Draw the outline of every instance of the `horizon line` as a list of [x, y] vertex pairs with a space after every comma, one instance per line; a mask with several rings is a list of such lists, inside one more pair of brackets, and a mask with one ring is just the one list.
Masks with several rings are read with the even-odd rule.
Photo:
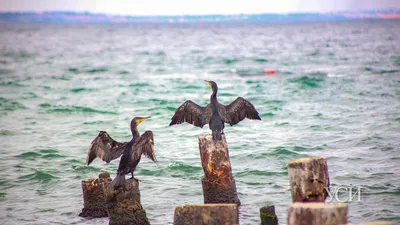
[[362, 12], [366, 12], [373, 11], [377, 12], [382, 11], [399, 11], [400, 13], [400, 8], [385, 8], [381, 9], [373, 9], [351, 10], [343, 10], [321, 11], [303, 11], [281, 12], [262, 12], [254, 13], [256, 12], [248, 13], [215, 13], [183, 14], [121, 14], [102, 12], [97, 12], [85, 10], [84, 11], [62, 10], [38, 10], [26, 11], [12, 10], [4, 11], [0, 10], [0, 14], [15, 13], [21, 13], [19, 14], [28, 13], [42, 14], [51, 13], [72, 13], [83, 14], [102, 15], [106, 15], [124, 17], [167, 17], [190, 16], [228, 16], [251, 15], [277, 15], [300, 14], [332, 14], [339, 13]]

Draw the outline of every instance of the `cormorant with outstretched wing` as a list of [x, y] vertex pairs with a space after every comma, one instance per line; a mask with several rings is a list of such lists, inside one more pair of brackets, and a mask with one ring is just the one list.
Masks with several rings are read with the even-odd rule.
[[97, 156], [108, 163], [122, 155], [117, 172], [117, 175], [111, 183], [111, 187], [117, 187], [122, 185], [125, 181], [125, 175], [131, 173], [133, 179], [133, 173], [141, 158], [142, 154], [149, 158], [153, 161], [157, 163], [154, 151], [154, 140], [152, 131], [145, 131], [141, 136], [136, 128], [141, 122], [151, 117], [135, 117], [131, 122], [130, 127], [131, 125], [132, 139], [128, 142], [118, 142], [114, 140], [104, 131], [100, 131], [99, 135], [93, 140], [90, 146], [86, 161], [88, 166]]
[[225, 122], [231, 125], [234, 125], [246, 118], [256, 120], [261, 120], [253, 104], [241, 97], [239, 97], [229, 105], [224, 105], [219, 103], [216, 96], [217, 95], [218, 87], [214, 81], [206, 81], [211, 88], [213, 92], [210, 98], [210, 103], [205, 107], [200, 106], [190, 100], [187, 101], [177, 108], [174, 115], [171, 119], [169, 126], [186, 122], [202, 128], [205, 124], [209, 124], [209, 127], [212, 131], [213, 140], [221, 140]]

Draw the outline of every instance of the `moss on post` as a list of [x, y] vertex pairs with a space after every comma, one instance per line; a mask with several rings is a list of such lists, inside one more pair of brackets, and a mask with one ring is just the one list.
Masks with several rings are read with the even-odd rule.
[[79, 216], [84, 217], [92, 217], [96, 218], [101, 217], [107, 217], [106, 199], [105, 195], [103, 191], [103, 186], [107, 185], [111, 180], [110, 175], [106, 172], [99, 174], [99, 178], [86, 180], [81, 182], [82, 186], [83, 195], [84, 207], [79, 215]]
[[198, 205], [188, 205], [176, 207], [174, 215], [174, 225], [226, 225], [230, 225], [239, 224], [239, 217], [238, 208], [237, 204], [200, 204]]
[[304, 158], [293, 161], [288, 163], [288, 170], [290, 182], [292, 199], [293, 202], [324, 202], [328, 194], [325, 188], [329, 188], [330, 183], [329, 178], [328, 169], [325, 157], [314, 157], [312, 158]]
[[346, 204], [338, 203], [327, 203], [329, 204], [321, 203], [303, 203], [297, 202], [290, 205], [288, 209], [288, 216], [287, 225], [327, 225], [346, 224], [347, 222], [348, 207]]
[[204, 203], [234, 203], [240, 205], [240, 202], [237, 195], [236, 185], [232, 175], [227, 142], [224, 135], [222, 140], [213, 140], [211, 135], [201, 135], [199, 138], [199, 148], [202, 166], [204, 171], [204, 177], [202, 181], [203, 194], [204, 198]]
[[278, 225], [278, 219], [275, 212], [275, 208], [274, 205], [270, 205], [272, 206], [265, 206], [260, 208], [260, 213], [261, 225]]
[[146, 213], [141, 204], [140, 198], [139, 183], [137, 179], [128, 179], [122, 186], [115, 189], [109, 186], [108, 185], [104, 187], [104, 192], [106, 197], [108, 216], [109, 214], [109, 225], [123, 225], [127, 224], [136, 225], [146, 225], [150, 224], [146, 215]]

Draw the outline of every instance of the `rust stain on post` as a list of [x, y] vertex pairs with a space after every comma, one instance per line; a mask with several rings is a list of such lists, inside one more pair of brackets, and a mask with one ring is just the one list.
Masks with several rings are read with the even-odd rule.
[[201, 135], [199, 138], [199, 148], [202, 166], [204, 171], [204, 177], [202, 180], [204, 203], [230, 203], [241, 204], [237, 196], [236, 185], [232, 175], [228, 147], [224, 134], [222, 140], [213, 140], [211, 135]]

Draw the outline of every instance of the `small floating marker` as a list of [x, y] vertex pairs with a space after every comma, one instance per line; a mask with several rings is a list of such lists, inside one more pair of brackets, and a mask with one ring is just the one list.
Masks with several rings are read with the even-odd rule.
[[276, 73], [276, 71], [274, 70], [265, 70], [264, 73], [266, 75], [275, 75]]

